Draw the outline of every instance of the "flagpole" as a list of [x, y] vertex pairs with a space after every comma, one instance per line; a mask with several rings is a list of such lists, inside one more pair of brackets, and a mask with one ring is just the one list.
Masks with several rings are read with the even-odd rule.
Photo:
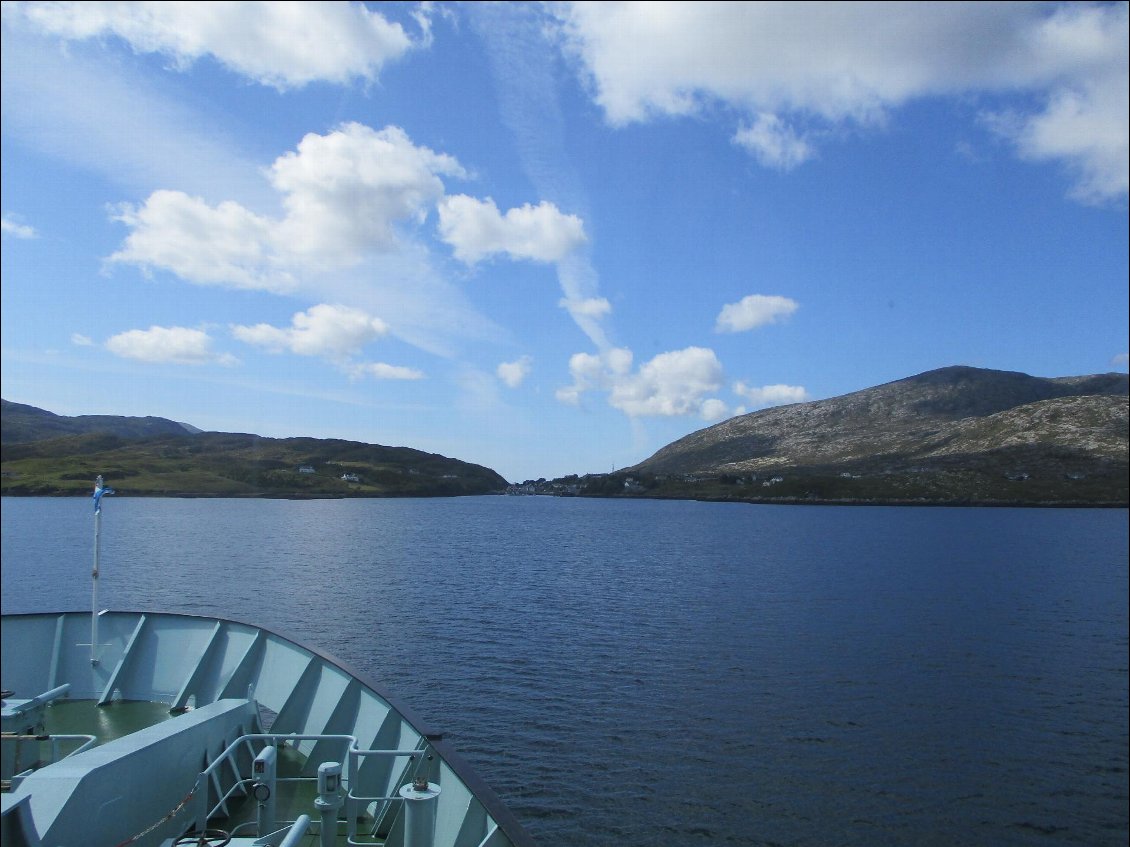
[[100, 572], [101, 500], [104, 495], [115, 493], [113, 489], [104, 486], [104, 478], [100, 475], [96, 478], [93, 496], [95, 514], [94, 537], [94, 557], [92, 573], [92, 608], [91, 631], [91, 665], [98, 665], [98, 583]]
[[100, 474], [96, 480], [94, 496], [95, 502], [94, 545], [94, 554], [92, 574], [92, 606], [91, 629], [91, 665], [97, 665], [98, 625], [98, 588], [100, 557], [100, 539], [101, 519], [100, 496], [103, 490], [103, 478]]

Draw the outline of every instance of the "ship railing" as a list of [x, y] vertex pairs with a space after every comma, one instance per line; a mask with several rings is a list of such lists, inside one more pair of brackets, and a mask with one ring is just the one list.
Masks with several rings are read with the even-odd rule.
[[[346, 807], [348, 819], [347, 844], [352, 845], [372, 845], [394, 801], [403, 801], [403, 797], [397, 793], [390, 795], [363, 795], [356, 793], [356, 787], [359, 783], [359, 771], [364, 759], [368, 757], [390, 757], [407, 759], [396, 782], [403, 783], [410, 781], [417, 775], [427, 757], [427, 745], [422, 738], [420, 748], [396, 750], [360, 749], [354, 745], [349, 749], [348, 784]], [[368, 812], [373, 821], [372, 829], [366, 834], [369, 840], [361, 840], [357, 825], [363, 811]], [[414, 763], [416, 767], [412, 775], [407, 774]]]
[[[319, 776], [279, 777], [270, 768], [263, 774], [242, 775], [225, 791], [220, 791], [220, 776], [224, 768], [235, 768], [235, 756], [243, 748], [250, 749], [254, 758], [256, 742], [276, 748], [282, 744], [296, 746], [300, 741], [339, 743], [347, 766], [342, 780], [347, 824], [347, 842], [351, 845], [371, 845], [378, 842], [372, 840], [393, 801], [404, 800], [399, 794], [383, 795], [364, 795], [356, 793], [362, 761], [370, 756], [406, 760], [397, 781], [413, 778], [407, 773], [415, 762], [417, 771], [428, 756], [426, 739], [421, 739], [418, 747], [393, 749], [361, 749], [355, 736], [338, 734], [255, 733], [243, 735], [234, 740], [198, 776], [192, 792], [195, 796], [195, 831], [202, 833], [208, 830], [208, 821], [214, 817], [228, 815], [228, 803], [238, 791], [241, 797], [253, 796], [253, 787], [260, 784], [267, 786], [267, 796], [275, 796], [278, 783], [317, 783]], [[374, 822], [372, 830], [364, 834], [360, 833], [360, 822], [367, 813]], [[201, 789], [210, 784], [216, 788], [220, 799], [209, 807], [209, 792]], [[293, 826], [297, 821], [270, 821], [272, 827]], [[255, 826], [259, 823], [253, 820], [239, 825], [236, 829]], [[323, 757], [323, 762], [313, 763], [306, 761], [305, 767], [333, 760]], [[260, 837], [270, 833], [258, 832]]]
[[[2, 790], [6, 792], [15, 790], [24, 779], [40, 768], [50, 765], [95, 746], [98, 740], [96, 736], [83, 734], [36, 734], [3, 732], [0, 736], [0, 741], [6, 745], [14, 745], [15, 749], [12, 754], [15, 772], [10, 778], [3, 781]], [[29, 768], [21, 769], [22, 755], [24, 746], [30, 746], [35, 750], [35, 760]], [[60, 755], [60, 751], [64, 744], [77, 743], [77, 747]], [[44, 743], [49, 744], [47, 757], [42, 756]]]

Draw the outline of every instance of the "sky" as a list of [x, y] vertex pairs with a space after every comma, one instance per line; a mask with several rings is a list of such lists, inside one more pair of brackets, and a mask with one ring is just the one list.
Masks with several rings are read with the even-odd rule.
[[1126, 3], [334, 3], [2, 3], [2, 395], [59, 414], [156, 415], [208, 430], [343, 439], [420, 449], [492, 467], [510, 481], [612, 471], [638, 462], [687, 433], [770, 406], [834, 397], [951, 364], [1053, 377], [1128, 370], [1128, 7]]

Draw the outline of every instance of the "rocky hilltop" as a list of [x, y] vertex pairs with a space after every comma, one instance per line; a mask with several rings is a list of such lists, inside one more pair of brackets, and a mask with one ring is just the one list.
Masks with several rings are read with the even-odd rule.
[[759, 499], [783, 497], [823, 500], [989, 502], [1127, 503], [1128, 377], [1124, 374], [1053, 378], [967, 367], [948, 367], [835, 398], [768, 409], [738, 417], [688, 435], [624, 472], [652, 491], [711, 478], [752, 486]]

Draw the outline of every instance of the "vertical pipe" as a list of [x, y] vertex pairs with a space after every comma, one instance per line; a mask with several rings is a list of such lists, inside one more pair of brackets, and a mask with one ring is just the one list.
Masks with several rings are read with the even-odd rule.
[[342, 806], [344, 801], [340, 793], [342, 768], [339, 762], [324, 762], [318, 767], [317, 788], [318, 792], [314, 804], [320, 815], [321, 820], [320, 833], [320, 847], [335, 847], [337, 840], [337, 829], [338, 811]]
[[334, 847], [337, 840], [337, 809], [324, 806], [319, 807], [316, 801], [315, 805], [320, 814], [320, 838], [319, 843], [320, 847]]
[[263, 837], [274, 831], [276, 823], [277, 759], [277, 747], [272, 743], [261, 750], [254, 759], [252, 771], [255, 782], [252, 793], [258, 803], [257, 819], [258, 823], [258, 836]]
[[356, 798], [355, 793], [359, 784], [359, 765], [360, 757], [354, 741], [347, 750], [347, 772], [349, 789], [346, 794], [346, 805], [347, 837], [349, 841], [354, 841], [357, 834], [357, 825], [360, 809], [360, 801]]

